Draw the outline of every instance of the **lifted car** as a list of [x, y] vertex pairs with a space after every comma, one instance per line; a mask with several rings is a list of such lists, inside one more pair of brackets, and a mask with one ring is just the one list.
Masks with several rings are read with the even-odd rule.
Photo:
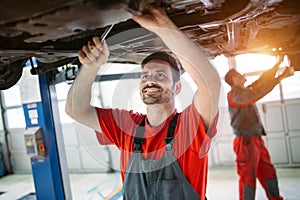
[[106, 29], [114, 25], [108, 36], [108, 43], [111, 51], [109, 60], [113, 62], [132, 63], [139, 63], [143, 57], [154, 51], [166, 48], [157, 36], [142, 28], [130, 18], [135, 14], [139, 14], [142, 10], [143, 6], [150, 3], [162, 7], [175, 24], [188, 36], [203, 47], [209, 57], [213, 58], [222, 54], [228, 57], [246, 53], [284, 54], [289, 56], [291, 61], [299, 65], [300, 45], [300, 1], [294, 0], [157, 0], [54, 0], [29, 0], [25, 1], [11, 0], [1, 0], [0, 5], [0, 90], [6, 89], [16, 84], [22, 74], [23, 67], [27, 61], [34, 57], [42, 64], [32, 69], [32, 74], [37, 74], [55, 70], [59, 67], [70, 63], [78, 64], [77, 53], [80, 48], [95, 35], [101, 36]]

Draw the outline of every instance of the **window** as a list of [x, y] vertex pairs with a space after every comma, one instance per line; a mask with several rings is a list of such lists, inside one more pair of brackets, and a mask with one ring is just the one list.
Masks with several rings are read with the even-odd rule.
[[14, 86], [6, 90], [3, 90], [2, 92], [4, 107], [21, 106], [22, 104], [20, 93], [20, 89], [18, 85], [14, 85]]
[[20, 94], [20, 90], [18, 85], [14, 85], [14, 86], [6, 90], [1, 91], [2, 95], [3, 105], [7, 128], [9, 129], [14, 128], [22, 128], [26, 127], [25, 119], [23, 111], [21, 99]]
[[285, 79], [281, 81], [283, 91], [283, 95], [284, 99], [293, 99], [300, 98], [300, 71], [295, 71], [294, 75]]
[[269, 69], [274, 66], [274, 65], [276, 62], [276, 57], [274, 56], [265, 55], [261, 54], [241, 54], [243, 55], [236, 56], [236, 60], [237, 70], [238, 71], [242, 74], [248, 74], [252, 72], [257, 72], [258, 74], [262, 71]]
[[73, 119], [68, 116], [65, 111], [66, 98], [69, 90], [71, 86], [71, 85], [64, 82], [62, 83], [56, 84], [55, 87], [58, 103], [58, 107], [60, 119], [62, 124], [68, 123], [72, 123], [73, 121]]
[[218, 72], [220, 77], [223, 78], [225, 76], [229, 69], [229, 66], [227, 58], [223, 55], [222, 55], [215, 57], [212, 61], [213, 65], [214, 63], [215, 68]]
[[8, 129], [17, 128], [25, 128], [26, 126], [25, 118], [24, 114], [23, 109], [22, 107], [18, 107], [14, 108], [7, 108], [6, 112], [7, 126]]
[[228, 71], [229, 70], [229, 66], [227, 58], [223, 55], [220, 55], [213, 59], [212, 62], [213, 63], [215, 68], [219, 74], [220, 77], [222, 81], [221, 80], [221, 84], [222, 82], [220, 92], [219, 106], [222, 107], [226, 107], [228, 106], [227, 99], [227, 94], [230, 90], [230, 86], [224, 81], [224, 77]]

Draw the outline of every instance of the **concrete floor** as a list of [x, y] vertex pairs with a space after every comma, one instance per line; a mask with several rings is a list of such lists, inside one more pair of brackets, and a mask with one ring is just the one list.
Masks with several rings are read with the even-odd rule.
[[[234, 168], [223, 168], [221, 169], [210, 169], [209, 174], [207, 192], [207, 196], [208, 200], [238, 200], [238, 177]], [[278, 182], [281, 196], [283, 196], [285, 200], [300, 200], [300, 168], [277, 168]], [[267, 198], [264, 191], [261, 186], [257, 179], [256, 200], [266, 200]]]
[[[122, 185], [121, 184], [119, 173], [107, 174], [103, 173], [97, 174], [70, 174], [70, 182], [73, 200], [99, 200], [104, 199], [118, 187]], [[209, 175], [207, 191], [207, 196], [208, 200], [234, 200], [238, 199], [237, 180], [237, 176], [234, 168], [214, 168], [209, 170]], [[0, 200], [16, 200], [30, 193], [34, 193], [34, 185], [32, 177], [30, 174], [15, 174], [0, 178], [0, 193], [5, 192], [0, 195]], [[287, 200], [300, 200], [300, 168], [277, 168], [278, 179], [281, 195]], [[256, 200], [263, 200], [267, 199], [260, 185], [258, 183], [256, 194]]]

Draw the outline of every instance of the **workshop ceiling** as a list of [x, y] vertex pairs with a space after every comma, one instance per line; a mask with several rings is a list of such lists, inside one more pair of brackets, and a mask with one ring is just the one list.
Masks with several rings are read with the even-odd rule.
[[139, 63], [142, 58], [153, 51], [166, 48], [158, 37], [142, 28], [131, 19], [133, 13], [139, 13], [144, 5], [150, 3], [155, 4], [163, 8], [168, 15], [181, 30], [193, 40], [203, 46], [210, 59], [222, 54], [228, 57], [246, 53], [286, 54], [292, 57], [299, 57], [300, 48], [300, 1], [294, 0], [109, 0], [53, 0], [49, 1], [43, 0], [29, 0], [25, 1], [11, 0], [1, 0], [0, 5], [0, 89], [6, 89], [14, 85], [20, 77], [24, 63], [33, 57], [45, 64], [36, 69], [35, 73], [42, 73], [72, 62], [79, 62], [76, 59], [78, 50], [95, 35], [102, 35], [106, 28], [114, 24], [107, 40], [111, 50], [110, 60], [114, 62]]

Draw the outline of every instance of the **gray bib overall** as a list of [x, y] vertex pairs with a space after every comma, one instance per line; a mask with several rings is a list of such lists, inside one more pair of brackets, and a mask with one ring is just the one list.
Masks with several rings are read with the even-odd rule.
[[147, 160], [142, 157], [142, 153], [141, 146], [143, 142], [145, 119], [136, 130], [136, 136], [134, 139], [134, 153], [131, 157], [126, 170], [125, 180], [124, 178], [123, 196], [124, 200], [196, 200], [200, 199], [199, 196], [192, 187], [183, 174], [175, 156], [172, 153], [173, 149], [172, 144], [173, 142], [174, 132], [177, 122], [178, 112], [169, 123], [168, 134], [165, 140], [166, 147], [164, 155], [160, 160]]

